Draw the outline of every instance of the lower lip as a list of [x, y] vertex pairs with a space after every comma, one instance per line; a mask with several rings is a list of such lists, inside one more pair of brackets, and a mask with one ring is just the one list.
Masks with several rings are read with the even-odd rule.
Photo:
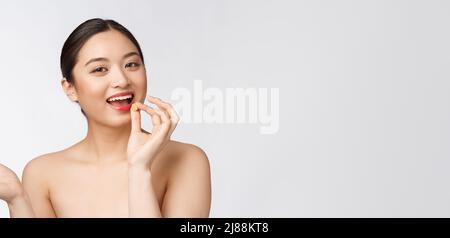
[[129, 111], [132, 105], [132, 103], [122, 106], [115, 106], [109, 103], [106, 103], [109, 105], [114, 109], [121, 111]]

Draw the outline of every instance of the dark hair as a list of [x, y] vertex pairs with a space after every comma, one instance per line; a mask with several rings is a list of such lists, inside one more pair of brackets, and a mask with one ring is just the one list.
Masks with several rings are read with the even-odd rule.
[[105, 32], [111, 30], [117, 30], [129, 39], [136, 47], [143, 63], [144, 63], [144, 58], [139, 44], [135, 38], [130, 31], [120, 24], [113, 20], [106, 19], [94, 18], [86, 21], [79, 25], [69, 36], [65, 42], [63, 46], [60, 58], [60, 65], [63, 77], [70, 83], [74, 81], [72, 71], [78, 59], [78, 54], [83, 45], [93, 36], [98, 33]]

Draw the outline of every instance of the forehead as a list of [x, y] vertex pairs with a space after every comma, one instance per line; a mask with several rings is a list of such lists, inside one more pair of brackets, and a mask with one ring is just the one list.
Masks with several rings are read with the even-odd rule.
[[109, 30], [109, 31], [98, 33], [94, 35], [83, 45], [78, 54], [78, 60], [82, 62], [94, 58], [101, 57], [108, 58], [111, 60], [119, 60], [126, 54], [132, 51], [138, 51], [135, 45], [123, 34], [115, 30]]

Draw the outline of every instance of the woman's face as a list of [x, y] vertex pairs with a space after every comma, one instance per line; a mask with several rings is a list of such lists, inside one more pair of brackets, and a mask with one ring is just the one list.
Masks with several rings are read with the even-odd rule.
[[121, 33], [114, 30], [99, 33], [91, 37], [83, 46], [79, 52], [77, 62], [72, 71], [77, 100], [84, 111], [89, 120], [93, 120], [109, 126], [121, 126], [130, 123], [130, 117], [129, 109], [132, 102], [144, 102], [147, 86], [146, 71], [138, 51], [134, 44], [125, 36]]

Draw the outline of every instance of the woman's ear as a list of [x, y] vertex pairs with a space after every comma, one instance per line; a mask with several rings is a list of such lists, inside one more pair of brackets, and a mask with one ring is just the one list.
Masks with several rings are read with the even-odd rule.
[[61, 85], [65, 93], [69, 98], [71, 100], [74, 102], [78, 102], [78, 98], [76, 90], [73, 84], [69, 82], [68, 82], [66, 78], [63, 78], [61, 81]]

